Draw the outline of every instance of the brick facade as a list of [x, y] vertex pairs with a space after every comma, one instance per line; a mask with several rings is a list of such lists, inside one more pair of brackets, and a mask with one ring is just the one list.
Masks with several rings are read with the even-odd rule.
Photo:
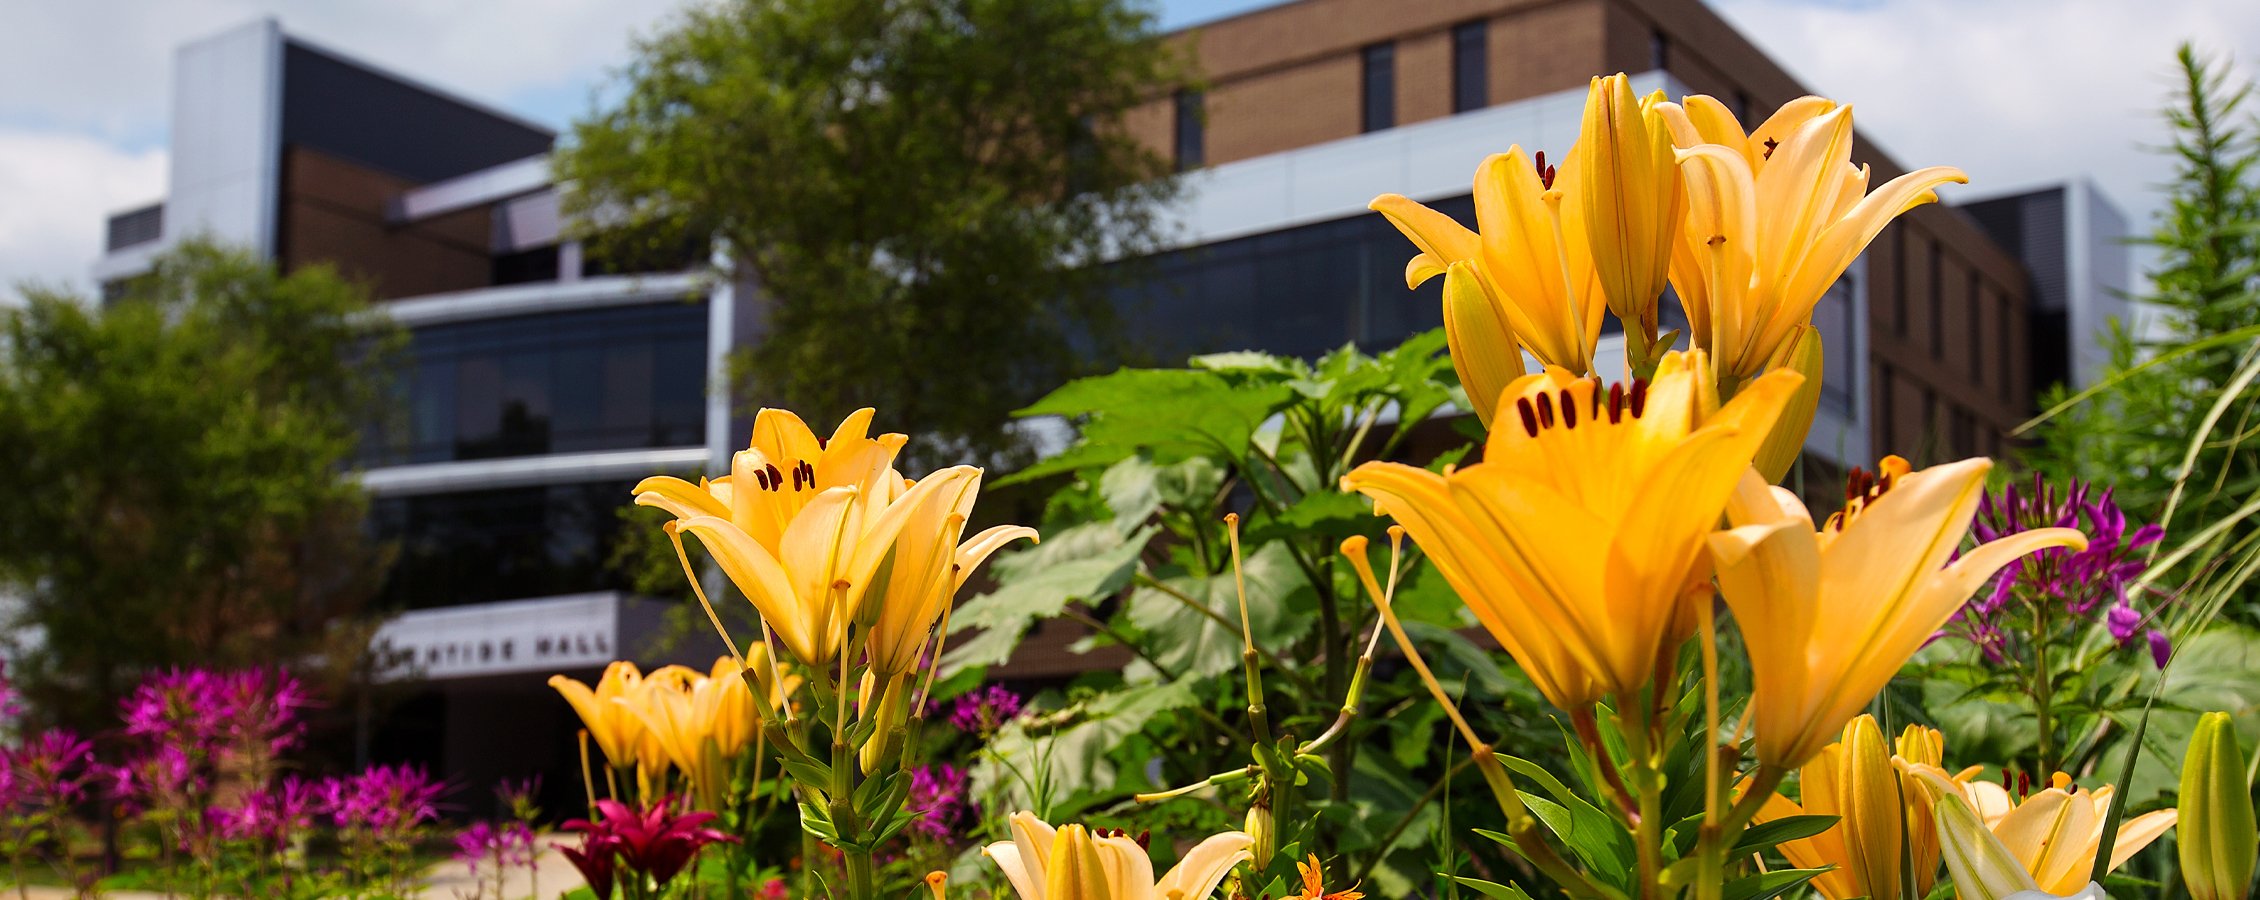
[[[1170, 37], [1198, 61], [1207, 79], [1205, 162], [1212, 166], [1360, 134], [1362, 50], [1377, 43], [1394, 43], [1397, 125], [1451, 114], [1452, 27], [1487, 21], [1488, 102], [1496, 105], [1584, 85], [1590, 75], [1664, 69], [1680, 82], [1748, 113], [1746, 125], [1807, 90], [1698, 0], [1446, 0], [1409, 4], [1377, 0], [1300, 0], [1189, 29]], [[1871, 445], [1879, 452], [1897, 452], [1923, 463], [2008, 450], [2008, 432], [2032, 413], [2036, 386], [2029, 383], [2028, 278], [2020, 264], [1959, 211], [1934, 204], [1915, 210], [1887, 229], [1867, 253], [1869, 354], [1862, 387], [1871, 401]], [[1130, 132], [1166, 156], [1175, 140], [1170, 94], [1163, 91], [1124, 122]], [[1855, 160], [1873, 167], [1872, 185], [1905, 171], [1862, 139]]]

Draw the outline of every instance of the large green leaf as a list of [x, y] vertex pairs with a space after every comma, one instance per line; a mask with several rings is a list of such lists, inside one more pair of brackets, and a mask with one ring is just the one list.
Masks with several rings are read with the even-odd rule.
[[1143, 448], [1157, 463], [1175, 462], [1195, 455], [1220, 454], [1233, 459], [1243, 456], [1257, 427], [1290, 397], [1284, 385], [1257, 383], [1238, 384], [1211, 371], [1125, 369], [1106, 375], [1076, 379], [1015, 414], [1022, 416], [1057, 415], [1081, 420], [1084, 447]]
[[1223, 482], [1224, 470], [1206, 456], [1192, 457], [1172, 464], [1160, 465], [1141, 455], [1132, 455], [1112, 465], [1100, 477], [1099, 490], [1116, 518], [1118, 528], [1137, 527], [1160, 509], [1194, 510], [1204, 514]]
[[[951, 634], [979, 631], [973, 638], [956, 643], [941, 660], [944, 678], [966, 667], [1000, 664], [1008, 660], [1028, 629], [1038, 620], [1058, 616], [1071, 601], [1094, 601], [1120, 591], [1136, 573], [1139, 555], [1157, 529], [1147, 526], [1104, 551], [1085, 558], [1053, 561], [1043, 566], [1000, 564], [1000, 569], [1009, 574], [997, 589], [964, 602], [951, 617]], [[1044, 545], [1017, 553], [1039, 553]]]
[[[1162, 584], [1214, 613], [1214, 617], [1201, 614], [1167, 591], [1144, 586], [1132, 593], [1128, 617], [1131, 624], [1145, 636], [1143, 642], [1167, 674], [1185, 678], [1206, 678], [1233, 671], [1240, 667], [1243, 642], [1239, 627], [1240, 613], [1234, 578], [1229, 570], [1212, 576], [1181, 574], [1161, 579]], [[1248, 596], [1248, 618], [1253, 640], [1266, 648], [1284, 648], [1307, 632], [1315, 618], [1295, 611], [1312, 607], [1311, 588], [1285, 545], [1274, 542], [1257, 547], [1245, 557], [1243, 566]]]

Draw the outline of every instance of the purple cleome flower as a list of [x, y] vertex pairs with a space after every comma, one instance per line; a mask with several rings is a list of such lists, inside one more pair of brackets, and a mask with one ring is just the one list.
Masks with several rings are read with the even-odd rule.
[[529, 826], [521, 822], [511, 822], [498, 826], [485, 822], [478, 822], [458, 833], [454, 839], [457, 850], [454, 858], [468, 866], [474, 878], [478, 877], [483, 867], [490, 865], [506, 868], [531, 866], [536, 856], [535, 835]]
[[950, 717], [951, 725], [968, 734], [983, 735], [992, 734], [1020, 713], [1023, 703], [1022, 698], [1001, 685], [993, 684], [960, 696], [957, 700]]
[[918, 818], [910, 826], [911, 830], [933, 840], [947, 842], [973, 820], [977, 813], [969, 792], [969, 772], [959, 767], [947, 763], [913, 768], [909, 796], [905, 806]]
[[382, 836], [402, 835], [438, 817], [437, 801], [444, 790], [444, 784], [432, 778], [418, 766], [373, 766], [356, 775], [322, 781], [319, 790], [325, 807], [337, 827], [367, 831]]
[[[2076, 553], [2066, 548], [2045, 549], [2015, 560], [1996, 574], [1992, 590], [1970, 601], [1952, 633], [1977, 645], [1991, 662], [1999, 664], [2016, 652], [2012, 646], [2031, 625], [2031, 611], [2045, 604], [2051, 617], [2059, 611], [2074, 621], [2092, 622], [2100, 609], [2107, 630], [2122, 648], [2130, 645], [2138, 634], [2146, 635], [2154, 659], [2161, 665], [2171, 646], [2165, 633], [2152, 626], [2159, 610], [2141, 611], [2127, 594], [2127, 587], [2147, 566], [2139, 551], [2163, 539], [2163, 529], [2152, 523], [2129, 530], [2129, 522], [2108, 488], [2096, 493], [2091, 485], [2075, 480], [2062, 492], [2036, 474], [2028, 485], [2008, 484], [1999, 495], [1983, 496], [1971, 532], [1979, 543], [2039, 527], [2072, 527], [2089, 535], [2089, 547]], [[2033, 635], [2029, 639], [2048, 639], [2053, 636]]]

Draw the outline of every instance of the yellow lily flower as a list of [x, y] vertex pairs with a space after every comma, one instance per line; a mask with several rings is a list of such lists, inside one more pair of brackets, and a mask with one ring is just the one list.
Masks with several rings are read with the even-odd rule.
[[1801, 378], [1793, 372], [1768, 373], [1707, 417], [1702, 411], [1712, 403], [1699, 354], [1667, 354], [1653, 380], [1608, 388], [1558, 368], [1521, 378], [1507, 389], [1481, 463], [1441, 474], [1397, 463], [1366, 462], [1343, 478], [1343, 487], [1374, 499], [1377, 511], [1403, 524], [1470, 608], [1557, 707], [1581, 710], [1605, 692], [1628, 696], [1648, 683], [1682, 616], [1684, 587], [1696, 576], [1705, 543], [1737, 481]]
[[1797, 326], [1809, 322], [1814, 305], [1883, 227], [1900, 214], [1937, 199], [1933, 189], [1945, 183], [1968, 183], [1961, 170], [1942, 166], [1908, 172], [1869, 193], [1869, 168], [1852, 164], [1853, 120], [1850, 107], [1814, 96], [1794, 100], [1748, 134], [1723, 103], [1698, 94], [1679, 104], [1658, 104], [1657, 111], [1671, 129], [1685, 180], [1689, 211], [1672, 252], [1671, 279], [1690, 319], [1695, 346], [1710, 351], [1722, 377], [1746, 378], [1759, 372]]
[[639, 760], [639, 749], [646, 741], [646, 729], [641, 720], [614, 700], [638, 694], [645, 676], [633, 662], [621, 660], [608, 664], [593, 691], [588, 685], [560, 674], [551, 676], [547, 683], [562, 695], [578, 714], [610, 766], [624, 770], [634, 768]]
[[1628, 338], [1644, 342], [1658, 327], [1658, 303], [1667, 283], [1674, 242], [1678, 239], [1686, 207], [1671, 132], [1659, 108], [1666, 102], [1661, 90], [1641, 99], [1632, 93], [1627, 76], [1622, 73], [1590, 80], [1580, 139], [1573, 149], [1579, 179], [1567, 190], [1580, 201], [1598, 281], [1609, 309], [1624, 322]]
[[1012, 840], [989, 844], [983, 851], [1003, 871], [1021, 900], [1200, 900], [1211, 896], [1234, 866], [1249, 859], [1253, 839], [1243, 832], [1226, 832], [1209, 837], [1189, 850], [1178, 864], [1157, 880], [1146, 849], [1129, 837], [1072, 824], [1055, 828], [1026, 811], [1015, 813], [1009, 820]]
[[2066, 527], [2023, 531], [1969, 550], [1948, 564], [1973, 518], [1991, 461], [1978, 458], [1911, 472], [1903, 459], [1888, 457], [1873, 484], [1858, 479], [1848, 506], [1816, 530], [1804, 505], [1790, 491], [1770, 486], [1754, 471], [1744, 474], [1725, 510], [1732, 528], [1709, 537], [1720, 587], [1745, 635], [1753, 672], [1756, 755], [1761, 762], [1777, 768], [1796, 768], [1815, 756], [1872, 698], [1989, 577], [2018, 556], [2051, 547], [2085, 547], [2085, 535]]
[[729, 520], [775, 554], [791, 522], [824, 491], [843, 486], [854, 486], [866, 503], [885, 504], [900, 478], [889, 478], [892, 462], [908, 437], [892, 433], [870, 438], [867, 431], [876, 411], [866, 407], [844, 418], [829, 440], [819, 439], [798, 415], [786, 410], [769, 408], [758, 411], [748, 449], [733, 454], [730, 475], [695, 485], [670, 475], [645, 478], [632, 490], [638, 504], [665, 509], [680, 520], [709, 515]]
[[[947, 500], [964, 481], [978, 477], [980, 469], [960, 465], [934, 473], [883, 503], [867, 503], [857, 485], [842, 485], [821, 490], [793, 518], [772, 550], [729, 519], [705, 514], [680, 521], [680, 528], [699, 537], [728, 577], [748, 597], [780, 641], [800, 662], [824, 667], [836, 658], [878, 570], [908, 522], [920, 517], [925, 504]], [[889, 486], [904, 483], [892, 475], [880, 479], [871, 491], [875, 494], [893, 494]]]
[[[1952, 780], [1930, 770], [1924, 780], [1939, 798], [1943, 838], [1949, 844], [1977, 845], [1973, 858], [1985, 864], [1969, 867], [1968, 880], [2020, 886], [2058, 896], [2072, 894], [2088, 884], [2113, 794], [2111, 785], [2091, 791], [2077, 787], [2063, 772], [2053, 776], [2051, 786], [2003, 810], [2000, 805], [2010, 802], [2005, 788], [1988, 782]], [[2175, 826], [2178, 811], [2169, 808], [2144, 814], [2121, 823], [2107, 871], [2113, 870]], [[1954, 803], [1971, 812], [1967, 821], [1949, 820], [1946, 809]], [[2006, 869], [2011, 862], [2020, 870], [2012, 874], [1993, 870]], [[1964, 873], [1956, 872], [1956, 885], [1964, 883]]]
[[[1407, 264], [1406, 281], [1411, 288], [1463, 261], [1488, 303], [1487, 314], [1466, 308], [1467, 293], [1446, 300], [1447, 317], [1458, 317], [1460, 342], [1452, 343], [1453, 358], [1468, 354], [1510, 360], [1519, 372], [1518, 342], [1542, 363], [1582, 374], [1589, 372], [1605, 306], [1587, 234], [1582, 197], [1567, 197], [1558, 185], [1577, 184], [1575, 151], [1559, 173], [1526, 155], [1519, 145], [1489, 157], [1479, 165], [1473, 188], [1479, 231], [1472, 232], [1451, 218], [1397, 194], [1380, 195], [1368, 207], [1383, 214], [1421, 251]], [[1491, 398], [1470, 395], [1480, 414], [1496, 407]]]
[[1800, 814], [1840, 816], [1838, 826], [1813, 837], [1784, 842], [1778, 848], [1796, 868], [1835, 867], [1812, 882], [1828, 900], [1901, 897], [1903, 884], [1911, 877], [1917, 896], [1927, 896], [1936, 879], [1941, 855], [1931, 794], [1916, 780], [1915, 767], [1936, 768], [1942, 749], [1941, 736], [1934, 730], [1911, 726], [1897, 739], [1895, 751], [1887, 748], [1874, 717], [1862, 714], [1845, 727], [1841, 741], [1829, 745], [1800, 769], [1801, 804], [1778, 795], [1767, 798], [1755, 821], [1763, 822]]
[[914, 668], [932, 630], [966, 580], [993, 553], [1015, 539], [1041, 540], [1034, 528], [1005, 524], [986, 529], [960, 544], [958, 540], [978, 498], [982, 474], [976, 468], [969, 477], [958, 479], [946, 493], [918, 507], [897, 538], [888, 578], [872, 621], [868, 648], [871, 668], [878, 681], [885, 682]]

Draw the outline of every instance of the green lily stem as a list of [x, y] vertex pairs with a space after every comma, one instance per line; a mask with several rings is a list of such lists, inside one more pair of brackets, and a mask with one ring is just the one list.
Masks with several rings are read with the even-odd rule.
[[[2060, 765], [2055, 746], [2055, 723], [2052, 709], [2054, 692], [2047, 651], [2047, 640], [2035, 640], [2031, 642], [2034, 656], [2034, 682], [2032, 688], [2036, 714], [2038, 770], [2033, 773], [2036, 781], [2045, 781]], [[2045, 602], [2033, 604], [2037, 621], [2036, 636], [2048, 634], [2050, 625]]]
[[1700, 861], [1695, 883], [1698, 900], [1717, 900], [1721, 895], [1727, 856], [1749, 822], [1763, 806], [1766, 799], [1772, 796], [1788, 772], [1784, 769], [1761, 764], [1752, 775], [1748, 786], [1740, 798], [1716, 825], [1706, 824], [1701, 828], [1696, 852]]
[[1587, 898], [1608, 898], [1607, 892], [1564, 860], [1540, 830], [1540, 823], [1521, 800], [1508, 773], [1499, 761], [1492, 744], [1484, 743], [1473, 748], [1475, 763], [1508, 821], [1508, 834], [1514, 840], [1515, 848], [1536, 868], [1572, 897]]

